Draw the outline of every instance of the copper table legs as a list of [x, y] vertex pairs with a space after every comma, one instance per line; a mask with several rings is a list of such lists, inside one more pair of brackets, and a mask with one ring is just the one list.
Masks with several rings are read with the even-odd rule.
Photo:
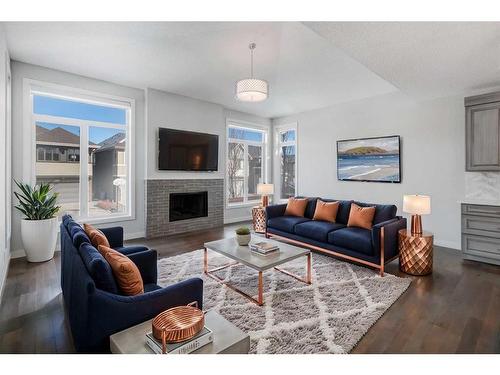
[[[258, 293], [257, 298], [255, 298], [230, 283], [230, 282], [223, 279], [214, 274], [214, 272], [236, 265], [241, 264], [237, 262], [232, 262], [216, 268], [210, 269], [208, 267], [208, 249], [204, 247], [204, 273], [209, 277], [215, 280], [224, 285], [260, 306], [263, 306], [264, 302], [263, 293], [263, 272], [258, 270]], [[298, 280], [307, 284], [312, 284], [311, 269], [311, 254], [306, 254], [307, 260], [306, 277], [304, 278], [287, 271], [274, 266], [274, 269], [294, 278]]]

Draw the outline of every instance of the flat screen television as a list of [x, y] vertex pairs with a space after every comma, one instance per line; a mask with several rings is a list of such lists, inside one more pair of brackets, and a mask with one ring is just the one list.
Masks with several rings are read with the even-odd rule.
[[158, 170], [183, 171], [217, 171], [218, 167], [218, 135], [209, 134], [163, 128], [159, 128], [159, 145]]
[[401, 183], [400, 144], [400, 136], [386, 136], [384, 137], [368, 138], [341, 140], [337, 142], [337, 172], [338, 180], [351, 181]]

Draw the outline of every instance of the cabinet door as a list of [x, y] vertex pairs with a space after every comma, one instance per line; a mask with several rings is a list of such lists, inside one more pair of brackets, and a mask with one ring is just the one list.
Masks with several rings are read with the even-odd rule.
[[500, 103], [486, 104], [466, 107], [466, 170], [471, 171], [500, 171], [500, 113]]

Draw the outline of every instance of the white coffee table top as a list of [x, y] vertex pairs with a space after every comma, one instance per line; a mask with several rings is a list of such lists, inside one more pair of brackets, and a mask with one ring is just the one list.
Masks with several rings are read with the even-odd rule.
[[[247, 354], [250, 348], [250, 341], [249, 336], [219, 314], [213, 311], [208, 311], [205, 315], [205, 326], [212, 330], [214, 335], [213, 342], [198, 349], [192, 354], [213, 354], [224, 353]], [[147, 321], [110, 336], [110, 349], [113, 354], [153, 354], [153, 352], [146, 343], [146, 334], [152, 331], [151, 320]]]
[[223, 255], [247, 266], [260, 271], [264, 271], [305, 255], [309, 254], [310, 250], [284, 243], [258, 237], [253, 237], [251, 243], [266, 241], [264, 242], [274, 243], [278, 245], [280, 251], [267, 255], [261, 255], [251, 252], [249, 246], [239, 246], [235, 238], [229, 238], [205, 243], [203, 247]]

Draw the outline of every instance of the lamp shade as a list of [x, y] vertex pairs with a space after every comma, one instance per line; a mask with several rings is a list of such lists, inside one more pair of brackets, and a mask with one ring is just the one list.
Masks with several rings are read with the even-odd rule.
[[403, 202], [403, 211], [407, 213], [420, 215], [431, 214], [431, 201], [430, 196], [420, 195], [404, 195]]
[[268, 95], [268, 85], [267, 81], [259, 79], [250, 78], [239, 80], [236, 84], [236, 98], [241, 101], [248, 102], [259, 102], [267, 99]]
[[269, 195], [274, 194], [274, 185], [272, 184], [259, 183], [257, 186], [257, 194], [262, 195]]

